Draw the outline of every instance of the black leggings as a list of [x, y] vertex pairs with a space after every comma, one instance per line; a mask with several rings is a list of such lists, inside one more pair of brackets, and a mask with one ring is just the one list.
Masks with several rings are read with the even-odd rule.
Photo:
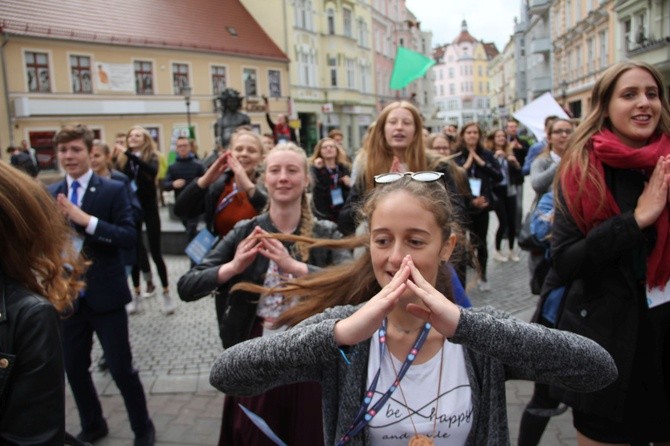
[[[161, 243], [161, 224], [158, 212], [158, 206], [155, 200], [152, 202], [143, 203], [144, 220], [151, 256], [155, 265], [163, 287], [167, 289], [168, 285], [167, 269], [162, 256]], [[133, 284], [136, 288], [140, 286], [140, 269], [144, 272], [150, 272], [150, 268], [146, 249], [143, 240], [141, 228], [141, 222], [138, 229], [137, 245], [138, 263], [134, 265], [131, 272]]]
[[483, 281], [487, 281], [487, 262], [488, 258], [487, 237], [489, 222], [489, 211], [485, 210], [473, 216], [471, 220], [470, 230], [471, 236], [471, 241], [475, 248], [478, 262], [480, 267], [481, 277]]
[[504, 239], [505, 235], [508, 239], [510, 252], [513, 248], [516, 234], [516, 219], [517, 199], [516, 195], [510, 196], [506, 196], [506, 191], [507, 187], [505, 186], [504, 188], [496, 189], [496, 192], [498, 199], [495, 209], [496, 216], [498, 217], [499, 223], [495, 238], [495, 244], [496, 250], [500, 251], [503, 237]]

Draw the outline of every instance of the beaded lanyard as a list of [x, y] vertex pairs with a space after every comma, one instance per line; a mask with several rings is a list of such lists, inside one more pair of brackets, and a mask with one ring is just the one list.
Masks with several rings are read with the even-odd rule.
[[348, 430], [338, 442], [336, 446], [341, 446], [345, 444], [362, 430], [376, 414], [379, 409], [385, 404], [393, 393], [398, 387], [400, 382], [415, 359], [418, 353], [425, 341], [431, 328], [431, 324], [426, 322], [422, 330], [419, 334], [414, 344], [398, 372], [396, 379], [393, 383], [372, 408], [368, 409], [370, 403], [374, 394], [380, 375], [382, 362], [384, 355], [386, 344], [386, 332], [387, 322], [385, 318], [379, 331], [380, 357], [380, 366], [375, 375], [365, 395], [360, 407], [352, 424]]

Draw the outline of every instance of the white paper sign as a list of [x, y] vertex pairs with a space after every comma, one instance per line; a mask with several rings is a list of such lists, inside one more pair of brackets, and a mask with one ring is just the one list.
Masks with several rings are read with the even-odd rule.
[[668, 282], [665, 287], [663, 291], [658, 287], [651, 288], [647, 288], [647, 304], [649, 308], [653, 308], [669, 302], [670, 302], [670, 282]]

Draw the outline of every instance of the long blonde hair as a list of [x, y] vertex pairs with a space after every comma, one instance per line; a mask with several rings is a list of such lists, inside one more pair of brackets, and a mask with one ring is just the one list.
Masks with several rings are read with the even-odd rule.
[[54, 200], [40, 183], [0, 160], [0, 253], [0, 267], [5, 275], [21, 284], [30, 290], [47, 298], [59, 312], [70, 309], [83, 284], [79, 279], [84, 274], [85, 262], [73, 248], [72, 239], [74, 232], [59, 210]]
[[569, 140], [568, 147], [562, 157], [557, 174], [554, 179], [554, 188], [556, 189], [566, 175], [573, 175], [577, 171], [579, 187], [576, 194], [565, 196], [566, 203], [570, 209], [572, 204], [578, 202], [585, 190], [587, 182], [591, 184], [597, 192], [600, 203], [604, 202], [605, 193], [603, 180], [595, 169], [589, 168], [589, 153], [588, 148], [591, 137], [603, 128], [612, 129], [611, 121], [606, 115], [617, 82], [624, 73], [632, 69], [639, 68], [648, 72], [656, 82], [661, 103], [661, 116], [656, 132], [670, 135], [670, 109], [663, 80], [659, 72], [652, 66], [646, 63], [638, 61], [625, 61], [609, 67], [596, 82], [591, 93], [591, 110]]
[[[141, 159], [147, 163], [159, 158], [160, 155], [158, 151], [155, 143], [149, 132], [144, 128], [140, 126], [133, 126], [125, 133], [125, 143], [127, 148], [129, 147], [128, 142], [128, 137], [133, 130], [137, 130], [141, 132], [144, 140], [142, 146], [139, 150]], [[125, 154], [121, 154], [116, 162], [119, 168], [123, 170], [128, 160]]]

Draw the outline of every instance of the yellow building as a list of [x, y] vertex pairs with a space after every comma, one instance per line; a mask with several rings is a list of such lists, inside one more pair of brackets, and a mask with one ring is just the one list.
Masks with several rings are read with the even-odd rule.
[[290, 95], [292, 99], [294, 118], [299, 121], [302, 145], [309, 151], [323, 134], [334, 127], [343, 130], [345, 146], [352, 152], [360, 146], [363, 135], [376, 114], [375, 106], [371, 28], [372, 16], [370, 2], [362, 0], [329, 0], [325, 1], [297, 0], [293, 1], [275, 0], [241, 0], [274, 41], [291, 58], [290, 73]]
[[167, 154], [178, 134], [187, 134], [189, 120], [201, 152], [210, 152], [215, 145], [214, 124], [219, 115], [216, 98], [225, 87], [235, 88], [245, 98], [243, 109], [259, 132], [268, 132], [261, 97], [269, 95], [272, 111], [285, 113], [288, 109], [288, 58], [273, 42], [237, 0], [226, 0], [224, 8], [219, 0], [196, 0], [185, 2], [153, 0], [105, 2], [101, 0], [54, 2], [47, 0], [3, 0], [0, 4], [0, 27], [3, 35], [0, 44], [0, 91], [3, 99], [0, 104], [0, 146], [4, 148], [25, 139], [37, 150], [43, 172], [56, 172], [55, 152], [50, 139], [63, 124], [81, 122], [91, 127], [99, 138], [111, 144], [117, 132], [125, 132], [133, 125], [145, 126], [155, 138], [161, 151]]

